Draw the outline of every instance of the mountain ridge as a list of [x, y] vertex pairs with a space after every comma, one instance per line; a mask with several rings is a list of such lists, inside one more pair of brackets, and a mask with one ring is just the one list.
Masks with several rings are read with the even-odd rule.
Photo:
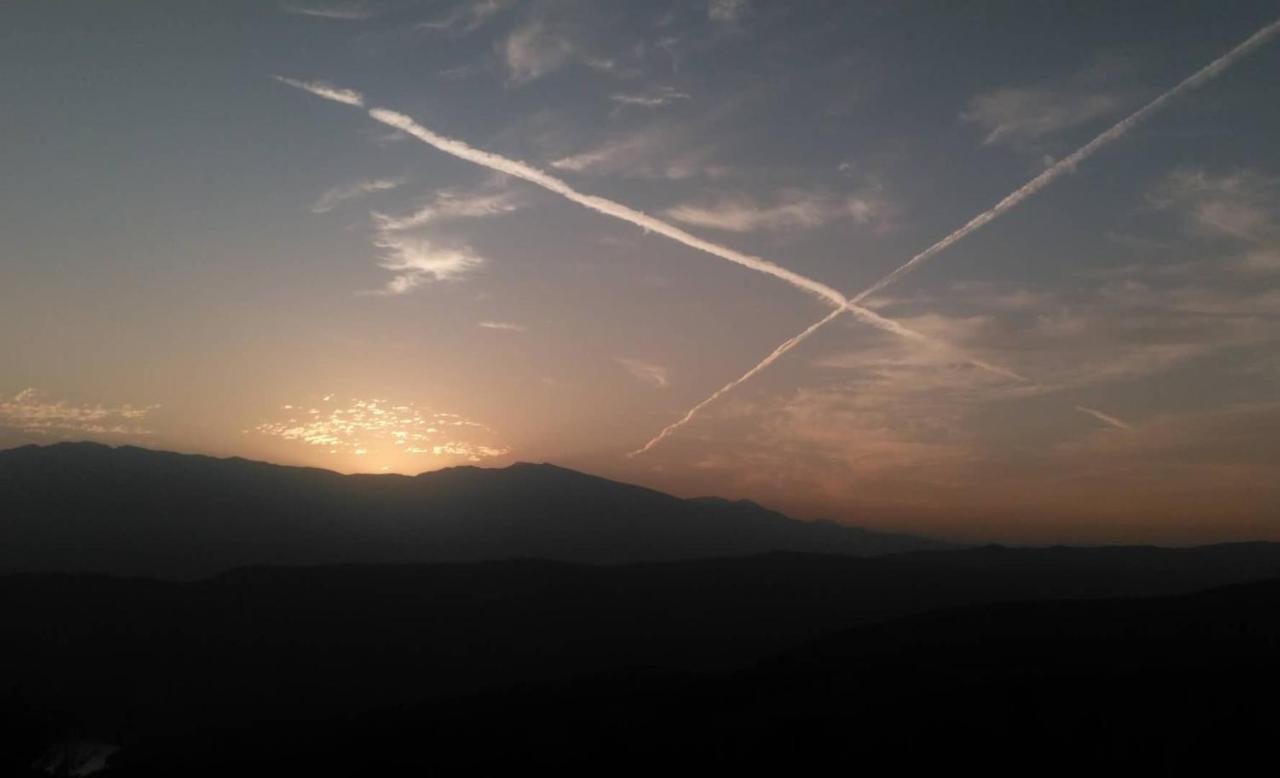
[[392, 474], [343, 474], [321, 469], [91, 443], [62, 443], [0, 450], [0, 506], [11, 519], [0, 525], [0, 572], [55, 570], [191, 578], [247, 565], [436, 562], [531, 557], [593, 563], [656, 561], [791, 551], [865, 555], [957, 547], [940, 541], [821, 522], [799, 521], [749, 501], [714, 498], [687, 499], [546, 463], [518, 462], [503, 468], [453, 467], [412, 476]]

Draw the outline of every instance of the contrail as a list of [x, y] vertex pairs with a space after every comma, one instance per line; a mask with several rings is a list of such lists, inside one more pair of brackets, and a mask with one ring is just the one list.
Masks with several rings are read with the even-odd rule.
[[597, 212], [631, 223], [647, 231], [659, 234], [687, 246], [775, 277], [839, 307], [843, 307], [848, 301], [843, 294], [832, 287], [782, 267], [762, 258], [746, 254], [699, 238], [666, 222], [608, 199], [579, 192], [563, 181], [525, 163], [475, 148], [462, 141], [440, 135], [424, 127], [406, 115], [384, 108], [372, 108], [368, 114], [374, 119], [402, 131], [447, 154], [532, 183]]
[[[664, 221], [608, 199], [579, 192], [564, 181], [523, 162], [475, 148], [462, 141], [437, 134], [405, 115], [388, 109], [372, 108], [368, 112], [373, 119], [404, 132], [437, 149], [457, 158], [524, 180], [597, 212], [622, 220], [692, 248], [780, 279], [833, 305], [839, 313], [847, 311], [871, 326], [920, 342], [947, 348], [976, 366], [1003, 376], [1021, 378], [1016, 373], [967, 356], [959, 351], [852, 302], [834, 288], [782, 267], [762, 258], [746, 254], [700, 238]], [[364, 99], [360, 93], [317, 82], [308, 82], [276, 76], [277, 80], [321, 97], [348, 105], [363, 107]]]
[[704, 408], [769, 366], [797, 343], [803, 340], [818, 329], [845, 312], [845, 308], [837, 308], [801, 333], [780, 345], [767, 357], [740, 378], [727, 384], [689, 410], [683, 417], [665, 428], [656, 436], [641, 448], [628, 454], [629, 458], [645, 453], [692, 419]]
[[858, 302], [881, 290], [915, 267], [993, 220], [1038, 192], [1061, 175], [1074, 169], [1076, 165], [1091, 156], [1102, 147], [1123, 136], [1138, 124], [1184, 92], [1197, 88], [1217, 76], [1237, 61], [1264, 44], [1280, 30], [1280, 18], [1260, 30], [1228, 52], [1119, 122], [1003, 199], [990, 209], [975, 217], [962, 227], [927, 249], [918, 254], [855, 297], [853, 301]]
[[335, 87], [325, 83], [316, 81], [303, 81], [276, 75], [274, 78], [281, 83], [306, 91], [323, 98], [356, 107], [363, 107], [364, 103], [363, 95], [353, 90]]
[[1098, 410], [1084, 406], [1076, 405], [1075, 409], [1081, 412], [1089, 415], [1109, 425], [1122, 430], [1128, 431], [1132, 431], [1133, 427], [1129, 424], [1113, 416], [1104, 413]]
[[[1044, 188], [1109, 143], [1122, 137], [1135, 126], [1184, 92], [1197, 88], [1210, 81], [1236, 62], [1266, 43], [1280, 31], [1280, 18], [1259, 30], [1240, 44], [1102, 133], [1074, 152], [1053, 165], [987, 210], [972, 219], [966, 224], [918, 254], [852, 298], [848, 305], [855, 305], [888, 286], [916, 267], [997, 218]], [[740, 384], [748, 380], [837, 317], [841, 311], [837, 310], [834, 315], [828, 315], [798, 335], [783, 343], [762, 361], [738, 379], [726, 385], [697, 405], [680, 420], [669, 426], [642, 447], [628, 455], [633, 456], [646, 452], [693, 418], [702, 409]]]

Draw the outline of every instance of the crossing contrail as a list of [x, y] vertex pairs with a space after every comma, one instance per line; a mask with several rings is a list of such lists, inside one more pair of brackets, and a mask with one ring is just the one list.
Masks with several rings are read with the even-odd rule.
[[[968, 356], [957, 350], [853, 302], [832, 287], [782, 267], [770, 261], [705, 240], [662, 220], [603, 197], [581, 193], [562, 180], [526, 163], [473, 147], [463, 141], [440, 135], [423, 126], [407, 115], [383, 108], [373, 108], [368, 111], [371, 118], [401, 131], [451, 156], [527, 181], [592, 210], [624, 221], [692, 248], [780, 279], [835, 306], [837, 312], [848, 312], [867, 324], [908, 339], [948, 349], [973, 365], [1003, 376], [1024, 380], [1014, 372]], [[364, 107], [364, 96], [355, 91], [317, 82], [308, 82], [276, 76], [277, 80], [321, 97], [348, 105]]]
[[[1266, 43], [1280, 31], [1280, 18], [1259, 30], [1240, 44], [1102, 133], [1074, 152], [1053, 165], [960, 228], [924, 250], [852, 298], [848, 305], [854, 306], [893, 283], [918, 266], [1034, 195], [1109, 143], [1122, 137], [1138, 124], [1184, 92], [1198, 88], [1220, 74], [1236, 62]], [[762, 361], [739, 378], [722, 387], [629, 456], [645, 453], [695, 417], [702, 409], [760, 372], [843, 313], [838, 309], [779, 346]]]

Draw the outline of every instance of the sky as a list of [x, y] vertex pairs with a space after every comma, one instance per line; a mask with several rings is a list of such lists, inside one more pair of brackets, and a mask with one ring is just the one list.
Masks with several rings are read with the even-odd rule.
[[749, 498], [796, 516], [958, 539], [1022, 543], [1192, 543], [1280, 537], [1280, 37], [1276, 2], [765, 2], [761, 0], [506, 0], [314, 2], [16, 0], [0, 17], [0, 446], [86, 439], [357, 472], [417, 473], [452, 466], [547, 461], [680, 494]]

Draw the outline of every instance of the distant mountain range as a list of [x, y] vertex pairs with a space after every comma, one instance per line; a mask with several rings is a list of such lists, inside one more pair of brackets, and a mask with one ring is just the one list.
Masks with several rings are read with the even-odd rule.
[[1078, 775], [1091, 764], [1123, 765], [1123, 774], [1168, 774], [1170, 765], [1204, 776], [1213, 762], [1265, 752], [1273, 741], [1275, 693], [1280, 692], [1280, 544], [1250, 543], [1187, 549], [1128, 548], [968, 549], [866, 558], [783, 553], [737, 558], [605, 566], [529, 560], [441, 564], [247, 568], [185, 582], [58, 574], [0, 575], [0, 774], [17, 776], [41, 754], [56, 755], [67, 738], [123, 748], [109, 776], [362, 775], [546, 764], [586, 769], [627, 765], [819, 767], [853, 751], [864, 766], [900, 769], [905, 764], [1005, 766], [992, 774]]
[[908, 535], [879, 533], [833, 523], [798, 521], [750, 502], [708, 498], [686, 499], [545, 464], [516, 464], [500, 469], [458, 467], [417, 475], [343, 475], [328, 471], [88, 443], [65, 443], [0, 450], [0, 572], [54, 571], [192, 578], [246, 565], [433, 562], [520, 558], [599, 563], [656, 561], [744, 555], [776, 551], [815, 552], [861, 556], [949, 548], [948, 544]]

